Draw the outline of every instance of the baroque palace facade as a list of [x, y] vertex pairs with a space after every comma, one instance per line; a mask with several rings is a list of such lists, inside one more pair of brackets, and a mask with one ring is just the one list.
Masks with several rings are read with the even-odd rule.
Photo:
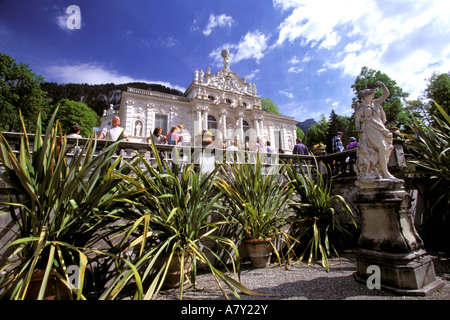
[[182, 96], [167, 94], [154, 91], [130, 88], [123, 92], [119, 109], [115, 110], [112, 106], [109, 110], [105, 110], [101, 120], [101, 126], [104, 127], [111, 124], [113, 116], [119, 116], [126, 135], [134, 142], [146, 142], [147, 138], [151, 136], [155, 127], [162, 127], [164, 136], [168, 133], [171, 127], [182, 124], [192, 137], [191, 143], [194, 144], [194, 137], [204, 130], [210, 131], [213, 135], [217, 146], [229, 146], [236, 140], [239, 146], [253, 150], [258, 136], [264, 144], [269, 140], [274, 150], [283, 149], [287, 153], [291, 153], [295, 143], [297, 122], [294, 118], [264, 111], [261, 106], [261, 100], [257, 95], [256, 84], [247, 83], [245, 77], [239, 78], [238, 74], [230, 70], [228, 60], [228, 51], [223, 49], [224, 67], [212, 75], [210, 68], [201, 71], [195, 70], [193, 81]]

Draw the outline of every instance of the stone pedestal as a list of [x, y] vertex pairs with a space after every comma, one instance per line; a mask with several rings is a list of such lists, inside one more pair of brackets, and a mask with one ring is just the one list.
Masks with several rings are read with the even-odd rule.
[[360, 206], [361, 218], [361, 234], [359, 240], [359, 251], [357, 259], [357, 271], [354, 276], [357, 281], [366, 282], [372, 273], [367, 271], [369, 266], [373, 265], [380, 267], [380, 285], [384, 289], [404, 295], [426, 295], [442, 287], [443, 282], [436, 280], [433, 261], [427, 255], [423, 247], [423, 242], [415, 229], [411, 213], [411, 198], [404, 188], [404, 181], [391, 179], [358, 179], [356, 183], [360, 191], [356, 203]]

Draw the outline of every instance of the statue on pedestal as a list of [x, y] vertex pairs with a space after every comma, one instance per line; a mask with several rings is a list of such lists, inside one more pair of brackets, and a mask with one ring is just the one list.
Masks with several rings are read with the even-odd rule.
[[379, 266], [381, 287], [387, 290], [406, 295], [426, 295], [442, 287], [443, 283], [436, 279], [433, 261], [425, 252], [423, 242], [415, 228], [411, 210], [411, 197], [404, 187], [404, 181], [396, 178], [388, 171], [389, 158], [393, 148], [393, 135], [385, 126], [386, 116], [381, 104], [389, 97], [389, 89], [381, 82], [374, 83], [383, 89], [383, 95], [375, 100], [375, 89], [366, 89], [357, 93], [361, 103], [354, 103], [356, 127], [360, 139], [357, 149], [357, 161], [355, 166], [357, 177], [355, 184], [359, 187], [359, 193], [355, 201], [359, 205], [361, 232], [358, 242], [359, 248], [357, 259], [357, 271], [354, 275], [356, 280], [366, 284], [370, 276], [370, 266]]
[[388, 170], [388, 165], [390, 154], [394, 147], [392, 133], [385, 127], [386, 117], [384, 110], [381, 104], [388, 98], [390, 94], [388, 89], [384, 83], [377, 81], [376, 85], [380, 86], [383, 90], [383, 96], [379, 98], [375, 99], [375, 89], [366, 89], [359, 92], [358, 96], [361, 102], [354, 103], [355, 112], [354, 116], [356, 123], [356, 128], [359, 134], [358, 154], [358, 158], [355, 169], [358, 175], [358, 179], [367, 180], [392, 179], [396, 179]]

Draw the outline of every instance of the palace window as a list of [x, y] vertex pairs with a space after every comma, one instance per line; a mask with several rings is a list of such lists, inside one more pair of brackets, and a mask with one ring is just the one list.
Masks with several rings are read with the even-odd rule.
[[274, 130], [274, 134], [275, 150], [281, 149], [283, 148], [282, 141], [281, 131], [279, 130]]
[[217, 129], [217, 127], [218, 127], [216, 118], [214, 116], [208, 115], [208, 129]]
[[162, 128], [163, 132], [163, 135], [167, 135], [168, 133], [168, 117], [167, 115], [159, 114], [155, 114], [155, 128], [158, 127]]
[[244, 139], [247, 144], [250, 140], [250, 138], [248, 134], [245, 133], [250, 129], [250, 127], [247, 121], [243, 120], [243, 127]]

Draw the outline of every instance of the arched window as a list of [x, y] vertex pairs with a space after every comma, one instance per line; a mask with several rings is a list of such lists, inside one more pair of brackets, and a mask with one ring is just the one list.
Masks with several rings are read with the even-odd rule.
[[208, 130], [211, 129], [217, 129], [217, 121], [215, 117], [210, 115], [208, 115]]
[[246, 134], [246, 131], [250, 129], [250, 127], [247, 121], [243, 120], [243, 131], [246, 143], [247, 142], [249, 142], [250, 138], [248, 134]]
[[244, 134], [249, 128], [250, 130], [250, 127], [247, 121], [243, 120], [243, 124]]

